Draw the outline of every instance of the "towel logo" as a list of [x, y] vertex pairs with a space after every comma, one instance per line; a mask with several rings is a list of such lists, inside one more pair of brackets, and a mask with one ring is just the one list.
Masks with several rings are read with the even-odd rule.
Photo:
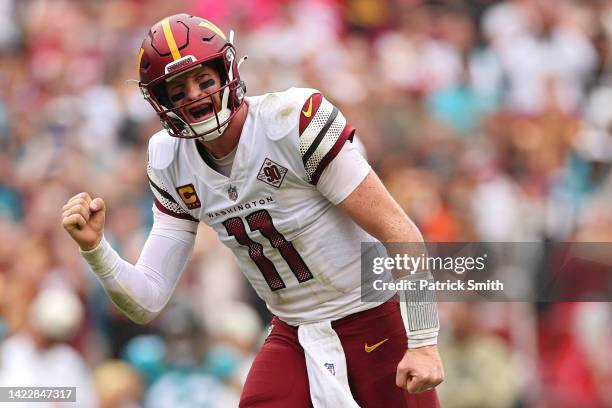
[[325, 368], [334, 376], [335, 376], [335, 367], [333, 363], [324, 363]]
[[365, 351], [366, 353], [370, 353], [383, 344], [390, 339], [388, 338], [385, 339], [371, 346], [368, 346], [366, 342], [365, 345]]

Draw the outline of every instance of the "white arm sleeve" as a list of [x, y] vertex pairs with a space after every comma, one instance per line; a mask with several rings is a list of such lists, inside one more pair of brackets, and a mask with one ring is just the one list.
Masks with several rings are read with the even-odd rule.
[[90, 251], [81, 251], [82, 255], [98, 278], [114, 304], [136, 323], [145, 324], [158, 315], [167, 303], [192, 254], [198, 223], [191, 221], [178, 219], [165, 214], [154, 208], [154, 223], [137, 263], [133, 265], [122, 259], [104, 238], [96, 248]]
[[323, 171], [317, 185], [317, 189], [332, 203], [336, 205], [343, 201], [363, 181], [368, 174], [371, 168], [367, 161], [362, 155], [359, 150], [360, 142], [355, 141], [354, 143], [346, 142], [335, 158], [329, 164]]
[[[439, 323], [437, 305], [434, 292], [430, 290], [406, 290], [404, 291], [399, 291], [401, 313], [408, 336], [408, 348], [413, 349], [427, 346], [436, 345], [439, 331]], [[415, 281], [417, 286], [423, 280], [427, 280], [433, 283], [433, 275], [429, 272], [420, 272], [402, 278], [407, 281]]]

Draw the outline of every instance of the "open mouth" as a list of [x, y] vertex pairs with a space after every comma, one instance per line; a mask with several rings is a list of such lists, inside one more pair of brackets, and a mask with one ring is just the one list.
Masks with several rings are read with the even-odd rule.
[[200, 121], [208, 117], [212, 112], [213, 114], [213, 108], [211, 103], [208, 103], [200, 105], [189, 108], [188, 112], [189, 112], [190, 116], [196, 121]]

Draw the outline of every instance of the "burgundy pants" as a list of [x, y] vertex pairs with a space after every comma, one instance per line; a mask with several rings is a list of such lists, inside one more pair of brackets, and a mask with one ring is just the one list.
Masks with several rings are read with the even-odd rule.
[[[395, 381], [397, 365], [403, 356], [407, 346], [407, 339], [398, 302], [388, 302], [375, 308], [354, 314], [333, 322], [332, 326], [340, 338], [346, 358], [349, 384], [353, 396], [361, 408], [394, 408], [398, 407], [421, 408], [440, 408], [435, 389], [419, 394], [410, 394], [396, 386]], [[275, 317], [272, 322], [273, 326], [272, 330], [256, 357], [249, 372], [240, 401], [240, 408], [302, 408], [312, 407], [310, 397], [304, 352], [298, 341], [297, 328], [289, 325]], [[387, 338], [389, 339], [372, 350], [373, 346]], [[366, 343], [371, 351], [366, 353]]]

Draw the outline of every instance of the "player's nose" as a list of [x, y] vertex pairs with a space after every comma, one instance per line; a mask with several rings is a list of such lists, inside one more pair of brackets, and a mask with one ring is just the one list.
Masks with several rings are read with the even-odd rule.
[[197, 81], [192, 80], [188, 80], [186, 86], [186, 96], [189, 101], [192, 101], [198, 99], [202, 96], [202, 91]]

